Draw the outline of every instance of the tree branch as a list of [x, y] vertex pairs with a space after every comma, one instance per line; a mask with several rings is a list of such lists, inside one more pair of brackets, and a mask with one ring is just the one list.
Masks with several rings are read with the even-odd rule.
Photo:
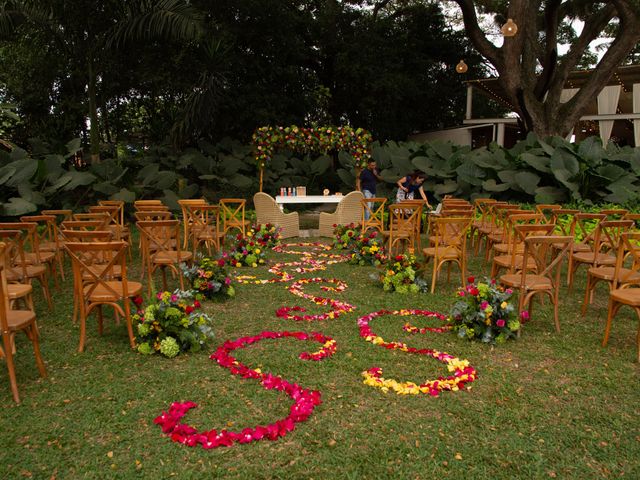
[[552, 0], [547, 3], [545, 10], [545, 50], [544, 57], [540, 60], [543, 70], [537, 81], [534, 91], [534, 95], [538, 100], [542, 100], [549, 87], [552, 75], [555, 70], [557, 61], [557, 38], [559, 22], [560, 18], [559, 15], [561, 0]]
[[475, 8], [472, 0], [454, 0], [459, 6], [462, 12], [466, 31], [470, 39], [480, 54], [484, 56], [495, 66], [498, 71], [502, 71], [504, 67], [503, 59], [499, 49], [488, 40], [479, 26]]
[[612, 4], [607, 4], [596, 13], [586, 19], [582, 32], [578, 39], [572, 45], [568, 53], [561, 59], [552, 76], [550, 83], [553, 85], [549, 92], [549, 97], [552, 102], [558, 102], [560, 97], [561, 92], [570, 73], [576, 66], [579, 60], [588, 46], [600, 33], [609, 22], [616, 14], [616, 7]]

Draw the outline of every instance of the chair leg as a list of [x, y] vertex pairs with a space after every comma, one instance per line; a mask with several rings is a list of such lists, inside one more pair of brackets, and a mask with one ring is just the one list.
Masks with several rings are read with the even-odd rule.
[[41, 377], [46, 378], [47, 374], [44, 363], [42, 359], [39, 344], [39, 334], [36, 327], [35, 322], [32, 327], [25, 332], [33, 344], [35, 360]]
[[130, 343], [131, 348], [134, 349], [136, 348], [135, 339], [132, 325], [130, 307], [129, 298], [125, 298], [123, 302], [124, 303], [125, 317]]
[[605, 327], [604, 337], [603, 339], [602, 346], [604, 347], [607, 345], [610, 333], [612, 322], [613, 317], [615, 316], [621, 305], [614, 301], [611, 296], [609, 299], [607, 319]]
[[585, 295], [583, 301], [581, 309], [581, 314], [583, 318], [586, 315], [587, 309], [592, 297], [593, 293], [592, 291], [595, 287], [595, 280], [593, 276], [588, 273], [587, 276], [587, 283], [585, 291]]
[[43, 293], [47, 302], [49, 312], [53, 310], [53, 304], [51, 295], [48, 283], [48, 278], [47, 280], [46, 275], [42, 275], [38, 277], [39, 282], [40, 282]]
[[86, 306], [84, 298], [80, 298], [79, 316], [80, 326], [80, 339], [78, 351], [83, 352], [85, 347], [86, 325]]
[[13, 359], [13, 355], [11, 349], [11, 344], [10, 339], [8, 334], [3, 334], [3, 341], [8, 371], [12, 393], [14, 401], [18, 404], [20, 404], [19, 391], [18, 393], [17, 381], [15, 371], [15, 365]]

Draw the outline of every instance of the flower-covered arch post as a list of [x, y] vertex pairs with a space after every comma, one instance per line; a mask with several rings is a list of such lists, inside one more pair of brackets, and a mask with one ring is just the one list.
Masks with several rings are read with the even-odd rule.
[[311, 152], [324, 153], [335, 150], [342, 150], [350, 154], [354, 161], [356, 170], [356, 189], [360, 190], [359, 177], [360, 170], [366, 167], [368, 161], [371, 157], [371, 149], [372, 135], [366, 130], [361, 128], [355, 129], [348, 126], [335, 127], [331, 126], [313, 127], [306, 128], [293, 125], [288, 127], [276, 126], [266, 126], [257, 128], [254, 132], [252, 137], [256, 155], [256, 160], [260, 173], [260, 192], [263, 188], [263, 179], [264, 169], [268, 164], [275, 152], [280, 149], [288, 149], [296, 152], [307, 153]]

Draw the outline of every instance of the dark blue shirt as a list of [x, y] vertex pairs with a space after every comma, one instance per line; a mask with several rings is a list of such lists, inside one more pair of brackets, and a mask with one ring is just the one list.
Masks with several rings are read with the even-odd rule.
[[362, 171], [360, 175], [361, 189], [363, 190], [367, 190], [373, 194], [376, 194], [376, 185], [377, 179], [373, 172], [367, 168]]
[[422, 184], [412, 184], [409, 176], [404, 178], [408, 178], [410, 179], [404, 182], [403, 181], [403, 186], [408, 189], [408, 193], [409, 193], [413, 192], [414, 194], [419, 191], [419, 190], [422, 186]]

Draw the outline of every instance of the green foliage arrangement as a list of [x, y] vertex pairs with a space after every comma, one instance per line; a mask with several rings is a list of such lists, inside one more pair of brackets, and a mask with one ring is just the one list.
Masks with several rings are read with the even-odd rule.
[[378, 232], [374, 230], [370, 233], [362, 233], [358, 235], [352, 245], [350, 263], [362, 266], [367, 265], [380, 266], [386, 259], [383, 243], [377, 239]]
[[247, 266], [256, 267], [265, 263], [267, 251], [279, 243], [281, 228], [277, 227], [273, 224], [267, 223], [252, 226], [244, 237], [239, 233], [235, 238], [235, 243], [230, 251], [223, 253], [221, 259], [233, 266], [238, 267]]
[[488, 280], [475, 284], [475, 277], [469, 277], [467, 286], [458, 290], [456, 296], [457, 300], [451, 309], [450, 316], [454, 331], [457, 331], [459, 336], [471, 339], [478, 339], [486, 343], [503, 343], [515, 336], [521, 325], [520, 318], [524, 320], [528, 319], [528, 312], [524, 311], [518, 318], [517, 310], [512, 301], [513, 291], [496, 284], [495, 280]]
[[222, 258], [218, 260], [207, 257], [203, 257], [198, 260], [189, 266], [184, 263], [180, 265], [184, 277], [190, 281], [195, 299], [201, 301], [204, 299], [224, 299], [235, 296], [235, 290], [230, 277], [225, 267], [226, 263]]
[[359, 226], [354, 223], [351, 223], [346, 225], [336, 224], [333, 225], [333, 247], [338, 250], [348, 249], [352, 248], [360, 231]]
[[418, 293], [421, 288], [420, 284], [416, 282], [416, 257], [411, 254], [402, 254], [389, 258], [387, 262], [384, 266], [385, 271], [381, 276], [382, 283], [384, 291], [391, 292], [395, 292], [403, 294], [410, 293]]
[[156, 296], [156, 301], [142, 309], [132, 316], [136, 333], [136, 340], [139, 352], [148, 355], [159, 353], [170, 359], [182, 352], [195, 352], [200, 351], [207, 341], [213, 338], [212, 319], [207, 315], [199, 311], [200, 301], [194, 300], [192, 292], [178, 290], [174, 292], [159, 292]]

